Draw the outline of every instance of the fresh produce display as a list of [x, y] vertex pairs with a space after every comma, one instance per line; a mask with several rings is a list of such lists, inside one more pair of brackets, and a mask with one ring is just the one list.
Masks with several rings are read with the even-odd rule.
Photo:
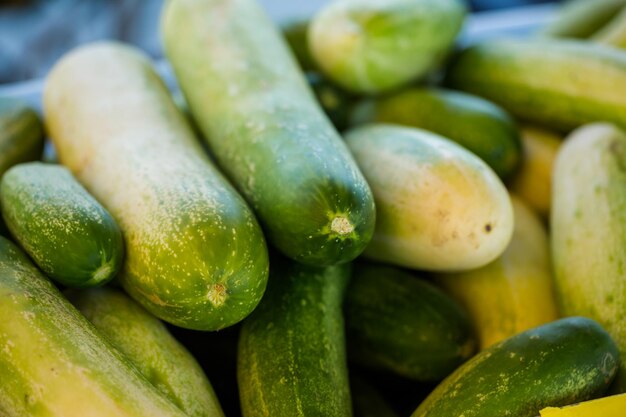
[[264, 238], [251, 210], [211, 163], [197, 141], [184, 117], [178, 110], [145, 56], [126, 46], [114, 43], [97, 43], [72, 52], [58, 63], [48, 77], [44, 94], [44, 103], [47, 126], [58, 152], [60, 160], [107, 209], [118, 223], [125, 239], [126, 257], [119, 279], [125, 290], [149, 311], [164, 320], [183, 327], [206, 330], [220, 329], [238, 322], [248, 315], [260, 301], [267, 282], [268, 256]]
[[37, 113], [32, 109], [14, 100], [0, 98], [0, 178], [10, 168], [14, 165], [20, 163], [38, 160], [42, 155], [44, 144], [43, 130], [41, 121]]
[[553, 37], [588, 38], [599, 30], [613, 19], [626, 5], [626, 0], [567, 0], [563, 4], [558, 12], [554, 21], [540, 31], [542, 35]]
[[16, 165], [4, 174], [0, 183], [0, 206], [3, 217], [12, 235], [45, 274], [56, 281], [71, 287], [83, 287], [100, 286], [111, 280], [121, 268], [123, 259], [123, 241], [119, 227], [108, 212], [82, 187], [65, 167], [37, 162]]
[[372, 259], [417, 269], [457, 271], [481, 267], [497, 258], [505, 249], [511, 238], [513, 230], [513, 213], [508, 193], [496, 174], [479, 158], [457, 144], [438, 135], [423, 130], [383, 124], [371, 124], [348, 131], [346, 141], [373, 191], [377, 209], [376, 232], [364, 255]]
[[558, 313], [553, 286], [548, 236], [545, 228], [536, 214], [515, 196], [511, 196], [513, 205], [515, 225], [512, 239], [508, 247], [500, 257], [482, 268], [458, 273], [442, 274], [437, 277], [437, 282], [467, 309], [475, 326], [482, 349], [529, 329], [556, 320]]
[[464, 3], [459, 0], [338, 0], [329, 3], [313, 18], [309, 26], [308, 39], [310, 50], [317, 64], [328, 77], [352, 92], [374, 94], [391, 90], [423, 77], [437, 66], [449, 51], [462, 26], [466, 12]]
[[596, 400], [587, 401], [580, 404], [558, 408], [551, 407], [541, 410], [541, 417], [592, 417], [596, 416], [607, 417], [622, 417], [626, 408], [626, 394], [622, 394], [608, 397]]
[[350, 261], [361, 253], [371, 238], [375, 223], [375, 209], [371, 191], [338, 134], [319, 106], [281, 35], [254, 0], [231, 0], [224, 2], [208, 0], [180, 0], [167, 3], [163, 18], [164, 46], [192, 112], [204, 134], [212, 153], [223, 170], [256, 211], [271, 243], [289, 257], [303, 263], [318, 266], [330, 265]]

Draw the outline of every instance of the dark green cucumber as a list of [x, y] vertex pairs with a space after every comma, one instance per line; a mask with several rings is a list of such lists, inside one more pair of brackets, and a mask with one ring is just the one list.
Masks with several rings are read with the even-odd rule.
[[519, 334], [481, 352], [458, 369], [437, 387], [412, 415], [412, 417], [504, 417], [534, 417], [546, 406], [562, 406], [598, 397], [608, 388], [619, 367], [619, 353], [615, 344], [606, 331], [592, 319], [573, 317], [553, 322]]
[[273, 261], [268, 289], [260, 305], [243, 324], [240, 336], [238, 355], [238, 383], [244, 417], [293, 417], [304, 416], [347, 417], [352, 415], [346, 360], [343, 321], [341, 304], [350, 273], [350, 264], [321, 268], [299, 265], [289, 261]]
[[626, 95], [622, 93], [626, 88], [626, 54], [620, 50], [583, 41], [534, 39], [530, 40], [502, 40], [488, 41], [471, 47], [460, 54], [450, 68], [447, 78], [448, 85], [486, 98], [498, 104], [518, 118], [563, 131], [567, 131], [587, 123], [598, 121], [609, 121], [626, 127]]
[[73, 290], [65, 293], [73, 305], [111, 342], [113, 346], [126, 356], [141, 373], [167, 398], [190, 417], [223, 417], [224, 415], [210, 383], [200, 366], [189, 352], [169, 332], [163, 323], [119, 290], [111, 289], [107, 287], [80, 291]]
[[317, 65], [309, 50], [307, 33], [310, 20], [308, 19], [301, 19], [288, 22], [282, 26], [282, 32], [292, 53], [303, 71], [317, 71]]
[[340, 137], [319, 106], [280, 34], [254, 0], [179, 0], [166, 3], [163, 20], [165, 49], [194, 116], [200, 126], [219, 165], [256, 211], [270, 241], [287, 256], [300, 262], [317, 266], [329, 265], [348, 261], [359, 255], [372, 237], [375, 221], [375, 209], [371, 191]]
[[12, 166], [19, 163], [32, 161], [40, 159], [42, 155], [44, 144], [43, 128], [38, 114], [32, 109], [12, 100], [4, 99], [0, 99], [0, 177]]
[[56, 165], [34, 162], [14, 166], [2, 178], [0, 185], [0, 203], [3, 217], [11, 233], [40, 268], [51, 278], [67, 286], [74, 287], [86, 287], [102, 285], [111, 280], [121, 268], [123, 257], [123, 242], [121, 232], [116, 222], [111, 216], [76, 180], [66, 168]]
[[180, 417], [187, 416], [162, 395], [118, 352], [117, 352], [59, 292], [39, 271], [18, 248], [0, 236], [0, 337], [0, 414], [4, 417]]
[[345, 309], [349, 359], [365, 366], [388, 370], [409, 378], [424, 381], [438, 381], [444, 378], [474, 353], [476, 344], [468, 317], [458, 304], [437, 288], [400, 269], [372, 264], [360, 264], [356, 267], [346, 295]]
[[456, 142], [481, 158], [502, 178], [507, 178], [516, 170], [521, 160], [521, 147], [520, 134], [514, 121], [506, 112], [496, 105], [479, 97], [453, 91], [435, 88], [412, 88], [383, 98], [364, 101], [353, 110], [350, 121], [352, 125], [372, 122], [393, 123], [425, 129], [441, 135]]

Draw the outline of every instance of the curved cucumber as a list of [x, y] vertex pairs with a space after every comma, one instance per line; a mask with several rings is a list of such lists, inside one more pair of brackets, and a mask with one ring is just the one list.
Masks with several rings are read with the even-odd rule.
[[395, 94], [374, 100], [365, 101], [354, 109], [351, 118], [352, 125], [371, 122], [391, 123], [420, 128], [431, 131], [452, 140], [480, 157], [502, 178], [507, 178], [516, 170], [521, 160], [521, 149], [520, 136], [515, 122], [504, 110], [482, 98], [454, 91], [435, 88], [411, 88]]
[[266, 296], [250, 317], [243, 322], [239, 343], [238, 358], [238, 380], [243, 416], [286, 417], [309, 416], [348, 417], [352, 415], [346, 360], [343, 321], [341, 307], [343, 296], [350, 274], [350, 264], [323, 268], [308, 267], [289, 262], [275, 262], [272, 258], [272, 272]]
[[126, 258], [119, 278], [126, 291], [155, 316], [179, 326], [202, 330], [215, 330], [234, 324], [249, 314], [259, 302], [266, 286], [268, 269], [267, 250], [261, 230], [251, 210], [211, 163], [194, 136], [184, 117], [178, 110], [146, 57], [131, 48], [114, 43], [97, 43], [71, 52], [55, 66], [48, 78], [44, 94], [47, 124], [62, 163], [68, 167], [82, 184], [104, 205], [119, 224], [125, 238]]
[[560, 8], [557, 12], [556, 17], [553, 21], [540, 31], [541, 34], [546, 36], [561, 37], [586, 38], [595, 33], [611, 20], [626, 4], [626, 0], [567, 0]]
[[455, 271], [476, 268], [491, 262], [504, 251], [510, 240], [513, 229], [513, 213], [508, 193], [495, 173], [480, 159], [455, 143], [435, 134], [423, 130], [389, 125], [372, 124], [347, 132], [346, 141], [373, 190], [378, 213], [375, 236], [364, 254], [373, 259], [417, 269]]
[[219, 165], [252, 205], [264, 226], [270, 241], [287, 256], [303, 263], [320, 266], [346, 262], [359, 255], [371, 238], [375, 222], [374, 202], [369, 188], [338, 134], [320, 108], [282, 38], [259, 6], [252, 0], [177, 0], [166, 4], [163, 21], [165, 48], [192, 111], [202, 130]]
[[96, 328], [117, 349], [167, 398], [190, 417], [223, 417], [224, 415], [210, 383], [201, 368], [191, 354], [170, 334], [165, 325], [120, 291], [108, 288], [98, 288], [89, 290], [65, 292], [70, 301]]
[[0, 184], [0, 203], [3, 217], [11, 233], [29, 255], [47, 276], [67, 286], [74, 287], [86, 287], [102, 285], [111, 280], [121, 268], [123, 257], [123, 242], [120, 229], [109, 213], [78, 183], [67, 169], [60, 166], [35, 162], [15, 166], [4, 175]]
[[[623, 249], [626, 243], [626, 132], [608, 124], [595, 124], [581, 128], [570, 135], [557, 156], [553, 173], [553, 192], [551, 224], [552, 228], [552, 252], [557, 290], [563, 313], [567, 315], [583, 315], [593, 318], [603, 325], [619, 345], [621, 353], [626, 357], [626, 327], [623, 320], [626, 315], [626, 292], [624, 288], [624, 267], [626, 263], [626, 254]], [[626, 364], [622, 364], [620, 376], [621, 390], [626, 390]]]
[[59, 292], [37, 269], [20, 250], [4, 238], [0, 237], [0, 318], [0, 358], [0, 414], [9, 417], [157, 417], [185, 417], [184, 413], [166, 399], [120, 354], [67, 302]]
[[474, 353], [476, 345], [467, 315], [454, 301], [434, 286], [399, 269], [369, 264], [364, 264], [356, 267], [347, 292], [345, 304], [346, 328], [350, 360], [371, 368], [384, 369], [412, 379], [424, 381], [438, 381], [444, 378]]
[[309, 48], [316, 62], [327, 76], [350, 91], [358, 93], [379, 93], [399, 87], [411, 81], [422, 78], [439, 63], [451, 47], [462, 26], [466, 11], [463, 1], [453, 0], [338, 0], [328, 4], [312, 19], [308, 34]]
[[44, 146], [44, 141], [43, 128], [39, 117], [35, 111], [15, 101], [11, 100], [0, 99], [0, 178], [10, 168], [15, 164], [37, 160], [41, 158]]
[[444, 417], [461, 416], [484, 417], [506, 416], [515, 417], [536, 417], [543, 407], [565, 405], [598, 397], [608, 388], [619, 366], [619, 353], [612, 339], [595, 321], [586, 318], [574, 317], [550, 323], [514, 336], [481, 352], [463, 365], [439, 385], [415, 411], [411, 417]]
[[589, 41], [555, 40], [504, 40], [490, 41], [471, 47], [460, 54], [448, 73], [448, 85], [486, 98], [498, 104], [518, 118], [556, 129], [567, 131], [589, 122], [606, 121], [626, 126], [626, 95], [621, 93], [626, 87], [626, 54], [615, 48], [600, 46]]
[[446, 290], [467, 309], [475, 326], [483, 349], [523, 331], [557, 319], [558, 315], [551, 270], [548, 236], [545, 228], [538, 217], [516, 197], [511, 196], [514, 210], [514, 230], [511, 242], [502, 255], [496, 260], [481, 268], [460, 273], [439, 275], [437, 280]]

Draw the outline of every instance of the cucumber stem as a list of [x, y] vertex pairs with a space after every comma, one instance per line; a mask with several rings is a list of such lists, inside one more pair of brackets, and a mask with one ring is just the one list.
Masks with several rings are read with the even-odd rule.
[[226, 288], [223, 284], [219, 283], [209, 285], [209, 289], [207, 295], [209, 300], [214, 306], [218, 307], [222, 305], [225, 301], [227, 297], [227, 293]]
[[330, 227], [331, 231], [343, 236], [353, 232], [354, 227], [350, 221], [344, 216], [336, 216], [332, 221]]
[[113, 267], [110, 263], [104, 263], [93, 273], [92, 278], [89, 282], [96, 284], [104, 281], [108, 279], [111, 273], [112, 273]]

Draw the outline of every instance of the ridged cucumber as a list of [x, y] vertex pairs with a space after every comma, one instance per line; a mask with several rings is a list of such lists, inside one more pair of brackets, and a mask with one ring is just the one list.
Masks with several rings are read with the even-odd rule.
[[514, 120], [501, 108], [479, 97], [440, 88], [411, 88], [382, 98], [363, 101], [352, 111], [351, 124], [358, 124], [374, 122], [399, 124], [428, 130], [452, 140], [474, 153], [482, 159], [502, 178], [507, 178], [516, 170], [521, 160], [521, 146], [519, 132]]
[[338, 134], [322, 111], [279, 33], [254, 0], [178, 0], [166, 3], [163, 19], [165, 49], [192, 111], [219, 165], [252, 205], [265, 228], [268, 238], [280, 251], [299, 262], [320, 266], [349, 261], [360, 254], [371, 238], [375, 222], [375, 210], [371, 191]]
[[518, 198], [511, 196], [514, 210], [514, 230], [511, 242], [505, 251], [498, 259], [479, 269], [453, 274], [443, 274], [437, 277], [437, 281], [457, 300], [467, 309], [475, 326], [483, 349], [523, 331], [557, 319], [558, 315], [551, 268], [548, 235], [540, 219]]
[[592, 320], [580, 317], [572, 317], [547, 324], [519, 334], [481, 352], [463, 365], [439, 385], [417, 409], [411, 417], [456, 417], [460, 416], [483, 417], [535, 417], [544, 407], [565, 405], [598, 397], [608, 388], [619, 366], [619, 353], [613, 341], [603, 328]]
[[163, 323], [119, 290], [108, 288], [99, 288], [79, 291], [75, 290], [65, 292], [71, 302], [96, 328], [117, 349], [167, 398], [190, 417], [223, 417], [224, 415], [210, 383], [201, 368], [193, 357], [169, 332]]
[[123, 241], [121, 231], [113, 218], [76, 180], [66, 168], [56, 165], [33, 162], [13, 166], [2, 178], [0, 185], [0, 205], [3, 217], [12, 235], [47, 276], [67, 286], [74, 287], [86, 287], [102, 285], [114, 278], [122, 266], [123, 256]]
[[349, 359], [363, 366], [387, 370], [409, 378], [424, 381], [441, 381], [475, 352], [476, 344], [468, 316], [458, 304], [436, 287], [399, 269], [373, 264], [359, 264], [355, 268], [346, 296], [345, 307]]
[[599, 416], [604, 417], [623, 417], [626, 409], [626, 394], [622, 394], [585, 402], [575, 405], [558, 408], [551, 407], [541, 410], [541, 417], [595, 417]]
[[41, 158], [44, 146], [43, 128], [38, 114], [30, 108], [16, 101], [7, 99], [0, 99], [0, 177], [12, 166], [19, 163], [37, 160]]
[[369, 258], [417, 269], [455, 271], [476, 268], [491, 262], [504, 251], [510, 240], [513, 229], [513, 212], [508, 194], [499, 178], [482, 160], [457, 144], [438, 135], [423, 130], [383, 124], [371, 124], [349, 131], [346, 135], [346, 141], [373, 190], [378, 213], [375, 236], [364, 254]]
[[350, 264], [323, 268], [309, 267], [286, 261], [282, 262], [272, 260], [272, 270], [267, 292], [261, 303], [251, 316], [243, 322], [238, 348], [238, 379], [243, 417], [291, 417], [304, 416], [347, 417], [352, 415], [346, 360], [343, 320], [341, 306], [346, 286], [350, 276]]
[[555, 19], [539, 32], [544, 36], [562, 37], [587, 38], [593, 34], [612, 19], [626, 4], [625, 0], [570, 0], [565, 2], [557, 12]]
[[502, 40], [488, 41], [471, 47], [460, 54], [450, 68], [446, 82], [455, 88], [482, 96], [498, 104], [518, 118], [551, 128], [567, 131], [589, 122], [606, 121], [626, 126], [626, 95], [621, 93], [626, 87], [626, 53], [618, 49], [583, 41], [534, 39], [530, 40]]
[[457, 0], [339, 0], [329, 3], [312, 19], [308, 34], [309, 48], [318, 65], [328, 77], [350, 91], [357, 93], [379, 93], [396, 88], [423, 77], [438, 65], [451, 47], [462, 26], [466, 12], [464, 2]]
[[67, 302], [55, 287], [37, 269], [19, 249], [7, 240], [0, 236], [0, 318], [0, 385], [0, 416], [12, 417], [185, 417], [184, 413], [166, 399], [118, 352]]
[[[626, 297], [624, 274], [626, 263], [626, 192], [626, 132], [607, 124], [593, 124], [577, 130], [568, 137], [557, 157], [553, 173], [553, 193], [551, 223], [552, 231], [552, 251], [557, 291], [563, 312], [567, 315], [583, 315], [593, 318], [603, 325], [619, 345], [622, 355], [626, 357]], [[620, 374], [621, 391], [626, 391], [626, 362]]]
[[64, 57], [53, 69], [46, 83], [44, 98], [47, 125], [61, 160], [87, 189], [104, 205], [119, 224], [125, 238], [126, 256], [120, 279], [125, 289], [150, 312], [162, 319], [179, 326], [202, 330], [215, 330], [234, 324], [249, 314], [259, 302], [266, 286], [268, 269], [267, 250], [261, 230], [250, 209], [209, 160], [146, 57], [134, 49], [115, 43], [98, 43], [82, 47]]

